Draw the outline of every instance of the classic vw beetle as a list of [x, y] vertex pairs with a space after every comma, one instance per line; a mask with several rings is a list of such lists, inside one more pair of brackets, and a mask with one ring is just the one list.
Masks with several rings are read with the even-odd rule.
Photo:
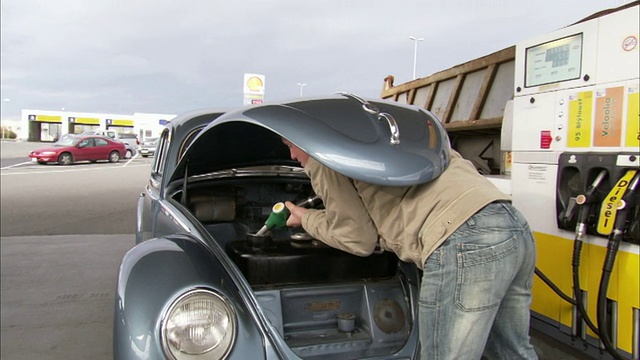
[[409, 359], [418, 358], [417, 299], [420, 273], [415, 265], [401, 262], [394, 254], [380, 250], [363, 258], [328, 247], [305, 233], [303, 229], [275, 228], [261, 236], [256, 235], [277, 201], [292, 201], [322, 207], [315, 199], [309, 180], [298, 162], [292, 161], [282, 139], [290, 140], [320, 162], [350, 177], [378, 184], [403, 185], [426, 182], [438, 177], [449, 162], [449, 140], [440, 122], [427, 110], [380, 100], [367, 100], [344, 92], [321, 98], [301, 98], [284, 102], [226, 110], [197, 111], [174, 118], [160, 136], [148, 184], [138, 200], [136, 244], [122, 259], [117, 284], [113, 338], [115, 359]]

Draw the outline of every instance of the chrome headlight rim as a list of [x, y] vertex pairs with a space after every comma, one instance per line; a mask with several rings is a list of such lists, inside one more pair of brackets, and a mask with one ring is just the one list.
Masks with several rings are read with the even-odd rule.
[[212, 297], [221, 304], [228, 315], [229, 325], [231, 337], [224, 352], [215, 359], [222, 359], [226, 358], [234, 347], [237, 330], [237, 320], [236, 311], [227, 297], [214, 290], [207, 288], [194, 288], [186, 291], [174, 299], [169, 306], [164, 312], [160, 324], [160, 338], [163, 351], [165, 355], [168, 359], [179, 360], [183, 358], [191, 358], [199, 356], [206, 360], [208, 353], [215, 349], [215, 346], [199, 354], [193, 354], [183, 353], [179, 359], [174, 353], [180, 349], [171, 349], [168, 334], [168, 330], [167, 326], [174, 311], [190, 299], [202, 295]]

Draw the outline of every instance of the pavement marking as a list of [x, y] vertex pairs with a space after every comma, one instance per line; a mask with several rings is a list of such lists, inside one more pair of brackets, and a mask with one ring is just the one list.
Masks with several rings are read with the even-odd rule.
[[122, 166], [125, 167], [130, 164], [133, 160], [137, 158], [138, 154], [137, 154], [133, 156]]
[[30, 160], [29, 162], [25, 162], [4, 167], [0, 168], [0, 170], [9, 169], [15, 167], [22, 166], [20, 165], [32, 164], [32, 163]]
[[[60, 173], [76, 172], [85, 171], [96, 170], [100, 170], [109, 169], [105, 165], [100, 167], [87, 168], [77, 169], [51, 170], [42, 171], [38, 170], [34, 171], [12, 172], [4, 173], [6, 172], [0, 172], [0, 176], [21, 175], [39, 174]], [[149, 164], [136, 164], [129, 167], [129, 168], [134, 167], [140, 167], [144, 166], [148, 168]], [[113, 166], [113, 168], [123, 168], [126, 166]], [[6, 168], [2, 168], [2, 170]]]

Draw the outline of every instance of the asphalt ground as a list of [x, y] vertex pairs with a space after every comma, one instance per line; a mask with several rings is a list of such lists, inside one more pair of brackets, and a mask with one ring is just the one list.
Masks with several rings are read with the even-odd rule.
[[[4, 360], [61, 359], [111, 359], [113, 315], [116, 279], [121, 258], [134, 243], [135, 202], [147, 179], [150, 159], [135, 159], [114, 164], [96, 164], [65, 167], [28, 164], [27, 154], [30, 150], [48, 144], [8, 141], [0, 141], [1, 178], [0, 227], [0, 302], [1, 306], [0, 337], [0, 358]], [[532, 329], [532, 341], [541, 360], [564, 359], [568, 360], [589, 359], [585, 355], [549, 336]], [[94, 203], [100, 203], [103, 208], [95, 208]]]

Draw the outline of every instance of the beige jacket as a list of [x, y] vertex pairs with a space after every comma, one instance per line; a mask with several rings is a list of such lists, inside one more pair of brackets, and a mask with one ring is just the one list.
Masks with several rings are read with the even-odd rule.
[[508, 196], [503, 193], [488, 180], [479, 174], [470, 162], [464, 159], [453, 150], [451, 162], [445, 172], [434, 181], [414, 186], [387, 186], [375, 185], [346, 177], [322, 165], [310, 157], [304, 170], [309, 176], [316, 194], [323, 198], [325, 210], [309, 209], [302, 218], [302, 226], [313, 237], [333, 247], [361, 256], [369, 256], [379, 243], [381, 249], [394, 252], [403, 261], [414, 262], [420, 269], [429, 255], [472, 215], [489, 203], [498, 200], [509, 200]]

